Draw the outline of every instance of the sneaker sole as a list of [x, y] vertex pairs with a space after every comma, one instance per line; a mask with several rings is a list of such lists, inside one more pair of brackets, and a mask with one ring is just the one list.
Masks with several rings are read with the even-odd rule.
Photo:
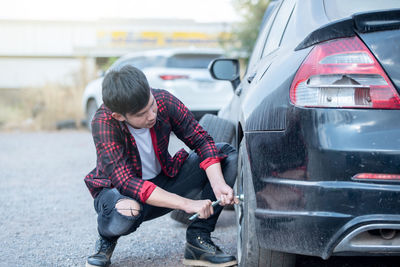
[[206, 261], [200, 260], [193, 260], [183, 259], [182, 261], [183, 265], [192, 266], [196, 266], [215, 267], [224, 267], [237, 266], [237, 262], [236, 260], [228, 262], [222, 263], [217, 264]]

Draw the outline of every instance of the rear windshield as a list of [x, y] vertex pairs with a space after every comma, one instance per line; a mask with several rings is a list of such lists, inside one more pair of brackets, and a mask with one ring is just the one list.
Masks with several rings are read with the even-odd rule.
[[326, 13], [329, 19], [332, 20], [342, 19], [343, 18], [348, 17], [355, 13], [371, 11], [376, 10], [383, 10], [387, 9], [400, 8], [400, 0], [386, 0], [382, 1], [378, 0], [324, 0], [324, 4]]
[[167, 59], [166, 67], [171, 68], [207, 68], [209, 64], [212, 60], [221, 56], [222, 55], [216, 54], [205, 54], [201, 55], [195, 54], [197, 55], [191, 54], [178, 54], [180, 55], [175, 55]]

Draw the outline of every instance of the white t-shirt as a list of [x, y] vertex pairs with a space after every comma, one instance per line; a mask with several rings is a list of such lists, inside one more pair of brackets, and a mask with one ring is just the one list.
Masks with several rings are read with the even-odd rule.
[[159, 162], [155, 154], [155, 153], [151, 138], [150, 129], [146, 128], [136, 129], [127, 124], [128, 128], [130, 132], [133, 136], [136, 142], [137, 147], [139, 151], [142, 167], [142, 180], [149, 180], [157, 176], [161, 171], [161, 167]]

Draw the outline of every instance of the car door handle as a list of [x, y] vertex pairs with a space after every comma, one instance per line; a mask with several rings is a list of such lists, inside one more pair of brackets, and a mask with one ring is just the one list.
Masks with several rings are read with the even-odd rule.
[[252, 73], [254, 74], [248, 76], [247, 79], [248, 83], [251, 83], [256, 75], [256, 73]]
[[242, 87], [238, 87], [235, 91], [235, 93], [234, 91], [235, 95], [240, 96], [242, 92]]

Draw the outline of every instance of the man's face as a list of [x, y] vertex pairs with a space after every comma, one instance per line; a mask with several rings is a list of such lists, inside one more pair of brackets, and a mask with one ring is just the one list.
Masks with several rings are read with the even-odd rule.
[[138, 129], [143, 128], [151, 128], [155, 125], [156, 121], [157, 113], [158, 109], [157, 104], [152, 94], [150, 94], [149, 101], [147, 105], [141, 110], [134, 114], [128, 114], [124, 115], [114, 112], [112, 114], [113, 118], [114, 118], [122, 122], [124, 121], [126, 122], [134, 128]]

